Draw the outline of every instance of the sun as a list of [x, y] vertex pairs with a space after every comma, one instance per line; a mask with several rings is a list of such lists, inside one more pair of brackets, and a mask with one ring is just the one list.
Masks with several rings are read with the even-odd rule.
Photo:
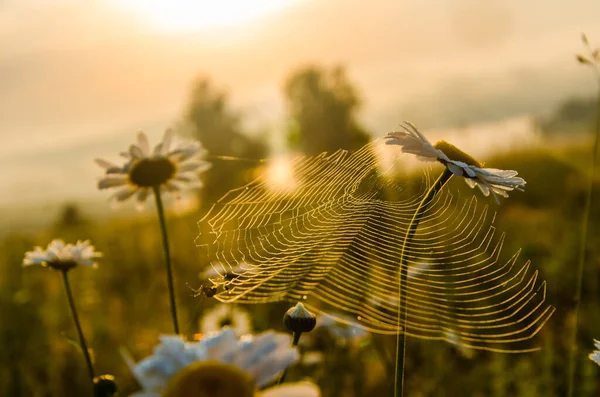
[[269, 188], [283, 192], [291, 193], [296, 189], [296, 181], [292, 161], [291, 159], [284, 157], [280, 157], [272, 160], [267, 169], [267, 184]]
[[120, 7], [149, 22], [158, 29], [169, 31], [186, 31], [202, 29], [212, 27], [233, 25], [254, 19], [286, 7], [300, 0], [118, 0], [114, 1]]

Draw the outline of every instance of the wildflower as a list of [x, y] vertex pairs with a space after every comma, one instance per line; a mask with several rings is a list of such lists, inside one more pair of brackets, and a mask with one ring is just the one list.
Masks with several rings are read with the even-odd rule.
[[90, 240], [83, 241], [79, 241], [75, 244], [66, 244], [62, 239], [54, 239], [45, 250], [40, 247], [35, 247], [33, 251], [26, 252], [24, 257], [23, 266], [37, 265], [46, 266], [56, 270], [67, 271], [79, 265], [84, 265], [93, 267], [97, 267], [96, 259], [102, 256], [102, 253], [95, 251], [94, 245], [90, 245]]
[[129, 151], [120, 154], [128, 161], [121, 167], [101, 159], [96, 159], [97, 164], [106, 169], [106, 174], [98, 183], [98, 188], [103, 189], [119, 187], [112, 198], [118, 202], [123, 201], [136, 194], [137, 207], [141, 208], [151, 191], [154, 195], [161, 230], [169, 296], [169, 302], [175, 333], [179, 334], [179, 329], [175, 295], [166, 222], [161, 194], [165, 191], [178, 193], [185, 188], [192, 188], [202, 186], [198, 173], [209, 168], [210, 164], [198, 158], [204, 153], [197, 141], [171, 148], [172, 134], [168, 129], [164, 135], [163, 140], [150, 153], [150, 146], [146, 135], [140, 131], [137, 136], [137, 144], [131, 144]]
[[256, 396], [265, 397], [280, 397], [293, 395], [300, 397], [319, 397], [318, 387], [310, 383], [300, 383], [273, 387], [259, 393], [256, 389], [270, 383], [280, 372], [299, 359], [297, 350], [290, 347], [290, 336], [270, 331], [256, 336], [247, 336], [237, 339], [232, 329], [227, 328], [217, 333], [207, 336], [196, 342], [185, 342], [180, 336], [168, 335], [162, 336], [152, 355], [136, 364], [126, 355], [125, 360], [144, 391], [133, 395], [140, 397], [180, 397], [184, 396], [205, 397], [233, 396], [246, 397]]
[[[292, 348], [298, 345], [302, 333], [312, 331], [316, 324], [316, 316], [309, 312], [302, 303], [297, 303], [294, 307], [290, 308], [285, 314], [283, 320], [284, 324], [288, 330], [292, 331]], [[278, 384], [280, 384], [284, 381], [287, 374], [287, 369], [284, 370], [279, 379]]]
[[599, 349], [594, 351], [588, 355], [589, 359], [591, 360], [600, 366], [600, 341], [594, 339], [595, 348], [597, 349]]
[[522, 191], [526, 183], [524, 179], [520, 178], [517, 171], [486, 168], [471, 156], [445, 141], [439, 141], [433, 146], [423, 134], [418, 131], [415, 126], [407, 122], [404, 127], [405, 131], [389, 133], [385, 138], [386, 144], [402, 146], [402, 152], [413, 154], [423, 161], [437, 161], [443, 164], [455, 175], [464, 177], [467, 184], [473, 189], [476, 185], [486, 197], [491, 193], [499, 205], [498, 195], [508, 198], [508, 192], [515, 190]]
[[106, 374], [108, 375], [104, 375], [97, 377], [95, 377], [93, 381], [94, 385], [94, 395], [100, 397], [111, 397], [117, 393], [117, 388], [114, 376]]
[[230, 327], [236, 335], [241, 336], [252, 332], [252, 327], [248, 312], [232, 304], [218, 304], [205, 314], [201, 320], [200, 327], [201, 332], [205, 334], [219, 331], [226, 326]]
[[303, 304], [299, 302], [295, 306], [291, 308], [285, 313], [283, 321], [287, 329], [295, 333], [309, 332], [313, 330], [316, 324], [316, 316], [308, 311]]
[[46, 266], [62, 272], [63, 280], [66, 293], [74, 323], [78, 333], [80, 346], [85, 359], [91, 381], [98, 396], [110, 396], [114, 386], [116, 392], [116, 384], [112, 375], [107, 375], [97, 378], [95, 372], [89, 350], [87, 344], [80, 322], [69, 280], [69, 270], [79, 265], [83, 265], [95, 267], [96, 263], [95, 260], [103, 255], [99, 252], [96, 252], [94, 246], [90, 244], [89, 240], [83, 241], [77, 241], [76, 245], [70, 244], [66, 244], [62, 239], [54, 239], [44, 251], [41, 247], [35, 247], [33, 251], [26, 252], [24, 257], [23, 266], [37, 265]]
[[195, 188], [203, 186], [198, 174], [210, 168], [210, 164], [198, 158], [205, 153], [198, 142], [192, 142], [171, 148], [172, 144], [172, 130], [166, 130], [163, 139], [151, 152], [147, 136], [142, 131], [137, 134], [137, 144], [132, 144], [127, 152], [120, 153], [127, 161], [122, 167], [102, 159], [96, 159], [96, 163], [105, 169], [106, 174], [98, 183], [98, 189], [119, 188], [110, 198], [118, 202], [123, 201], [135, 195], [139, 207], [143, 204], [152, 190], [157, 188], [161, 191], [178, 192], [186, 188]]

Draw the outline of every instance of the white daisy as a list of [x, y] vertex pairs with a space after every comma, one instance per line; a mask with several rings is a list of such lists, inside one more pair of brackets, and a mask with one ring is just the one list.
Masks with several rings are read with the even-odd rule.
[[321, 394], [316, 386], [308, 382], [273, 387], [261, 392], [256, 389], [268, 384], [277, 378], [278, 374], [299, 359], [298, 351], [290, 346], [291, 336], [270, 331], [256, 336], [247, 336], [237, 339], [232, 329], [225, 329], [220, 332], [207, 336], [196, 342], [185, 342], [180, 336], [168, 335], [162, 336], [152, 355], [136, 364], [129, 356], [125, 356], [128, 365], [143, 390], [131, 396], [138, 397], [182, 397], [186, 396], [203, 397], [237, 396], [242, 397], [281, 397], [285, 396], [308, 397], [317, 397]]
[[206, 334], [219, 331], [226, 326], [231, 328], [237, 336], [241, 336], [252, 332], [252, 325], [247, 311], [240, 308], [233, 304], [228, 304], [222, 303], [216, 305], [203, 316], [200, 322], [200, 331], [204, 334]]
[[26, 252], [24, 257], [23, 266], [38, 265], [50, 267], [54, 269], [66, 271], [79, 265], [84, 265], [93, 267], [97, 267], [96, 259], [101, 257], [102, 253], [95, 251], [94, 245], [91, 245], [89, 240], [83, 241], [79, 241], [75, 244], [66, 244], [62, 239], [55, 239], [44, 249], [40, 247], [35, 247], [33, 251]]
[[594, 339], [595, 348], [597, 349], [599, 349], [594, 351], [588, 355], [589, 359], [591, 360], [600, 366], [600, 341]]
[[473, 158], [447, 142], [442, 140], [432, 145], [423, 134], [418, 131], [414, 125], [406, 122], [403, 131], [389, 133], [385, 138], [387, 144], [401, 146], [403, 152], [416, 155], [420, 159], [426, 161], [438, 161], [445, 165], [454, 175], [464, 177], [467, 184], [473, 189], [476, 185], [487, 198], [491, 192], [499, 205], [498, 195], [508, 198], [508, 192], [515, 190], [522, 191], [526, 183], [524, 179], [517, 176], [517, 171], [488, 168], [481, 168], [484, 166]]
[[147, 136], [142, 131], [137, 134], [137, 144], [132, 144], [127, 152], [120, 153], [127, 160], [122, 167], [102, 159], [96, 159], [96, 163], [105, 169], [105, 176], [98, 181], [98, 189], [118, 188], [111, 198], [117, 202], [123, 201], [135, 195], [138, 207], [142, 205], [154, 188], [158, 188], [162, 191], [177, 193], [184, 189], [201, 187], [202, 183], [199, 177], [200, 173], [210, 168], [210, 164], [199, 158], [205, 153], [198, 142], [193, 142], [172, 146], [172, 130], [166, 130], [162, 141], [151, 152]]

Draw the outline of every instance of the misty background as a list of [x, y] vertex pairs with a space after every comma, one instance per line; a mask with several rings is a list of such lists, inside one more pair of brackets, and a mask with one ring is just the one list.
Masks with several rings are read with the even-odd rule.
[[574, 60], [574, 54], [581, 49], [580, 34], [585, 31], [591, 39], [600, 37], [600, 3], [592, 0], [565, 3], [561, 1], [512, 1], [482, 2], [474, 0], [378, 1], [368, 2], [297, 0], [263, 15], [234, 24], [204, 24], [181, 30], [160, 28], [128, 6], [127, 1], [3, 0], [0, 6], [0, 129], [3, 143], [0, 147], [0, 202], [7, 223], [23, 221], [14, 209], [25, 208], [41, 217], [66, 199], [95, 204], [105, 199], [94, 187], [100, 172], [91, 159], [115, 154], [130, 143], [138, 130], [145, 130], [155, 142], [166, 128], [181, 125], [195, 79], [203, 75], [227, 95], [228, 106], [238, 112], [246, 134], [262, 134], [271, 144], [267, 156], [276, 156], [281, 149], [278, 137], [289, 125], [283, 94], [286, 79], [297, 69], [314, 64], [328, 69], [342, 65], [360, 100], [357, 117], [371, 137], [379, 137], [396, 128], [401, 121], [410, 120], [420, 128], [436, 131], [478, 155], [505, 145], [547, 144], [530, 134], [536, 121], [551, 115], [568, 99], [592, 97], [595, 88], [590, 77]]

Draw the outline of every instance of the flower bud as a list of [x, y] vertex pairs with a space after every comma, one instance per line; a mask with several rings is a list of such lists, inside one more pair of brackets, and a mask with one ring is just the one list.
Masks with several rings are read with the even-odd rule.
[[309, 332], [315, 327], [316, 323], [316, 316], [307, 310], [302, 303], [297, 303], [297, 305], [289, 309], [285, 314], [283, 320], [284, 324], [288, 330], [296, 333]]
[[117, 393], [117, 388], [114, 376], [108, 374], [93, 378], [95, 379], [93, 380], [94, 384], [94, 395], [98, 397], [111, 397]]

